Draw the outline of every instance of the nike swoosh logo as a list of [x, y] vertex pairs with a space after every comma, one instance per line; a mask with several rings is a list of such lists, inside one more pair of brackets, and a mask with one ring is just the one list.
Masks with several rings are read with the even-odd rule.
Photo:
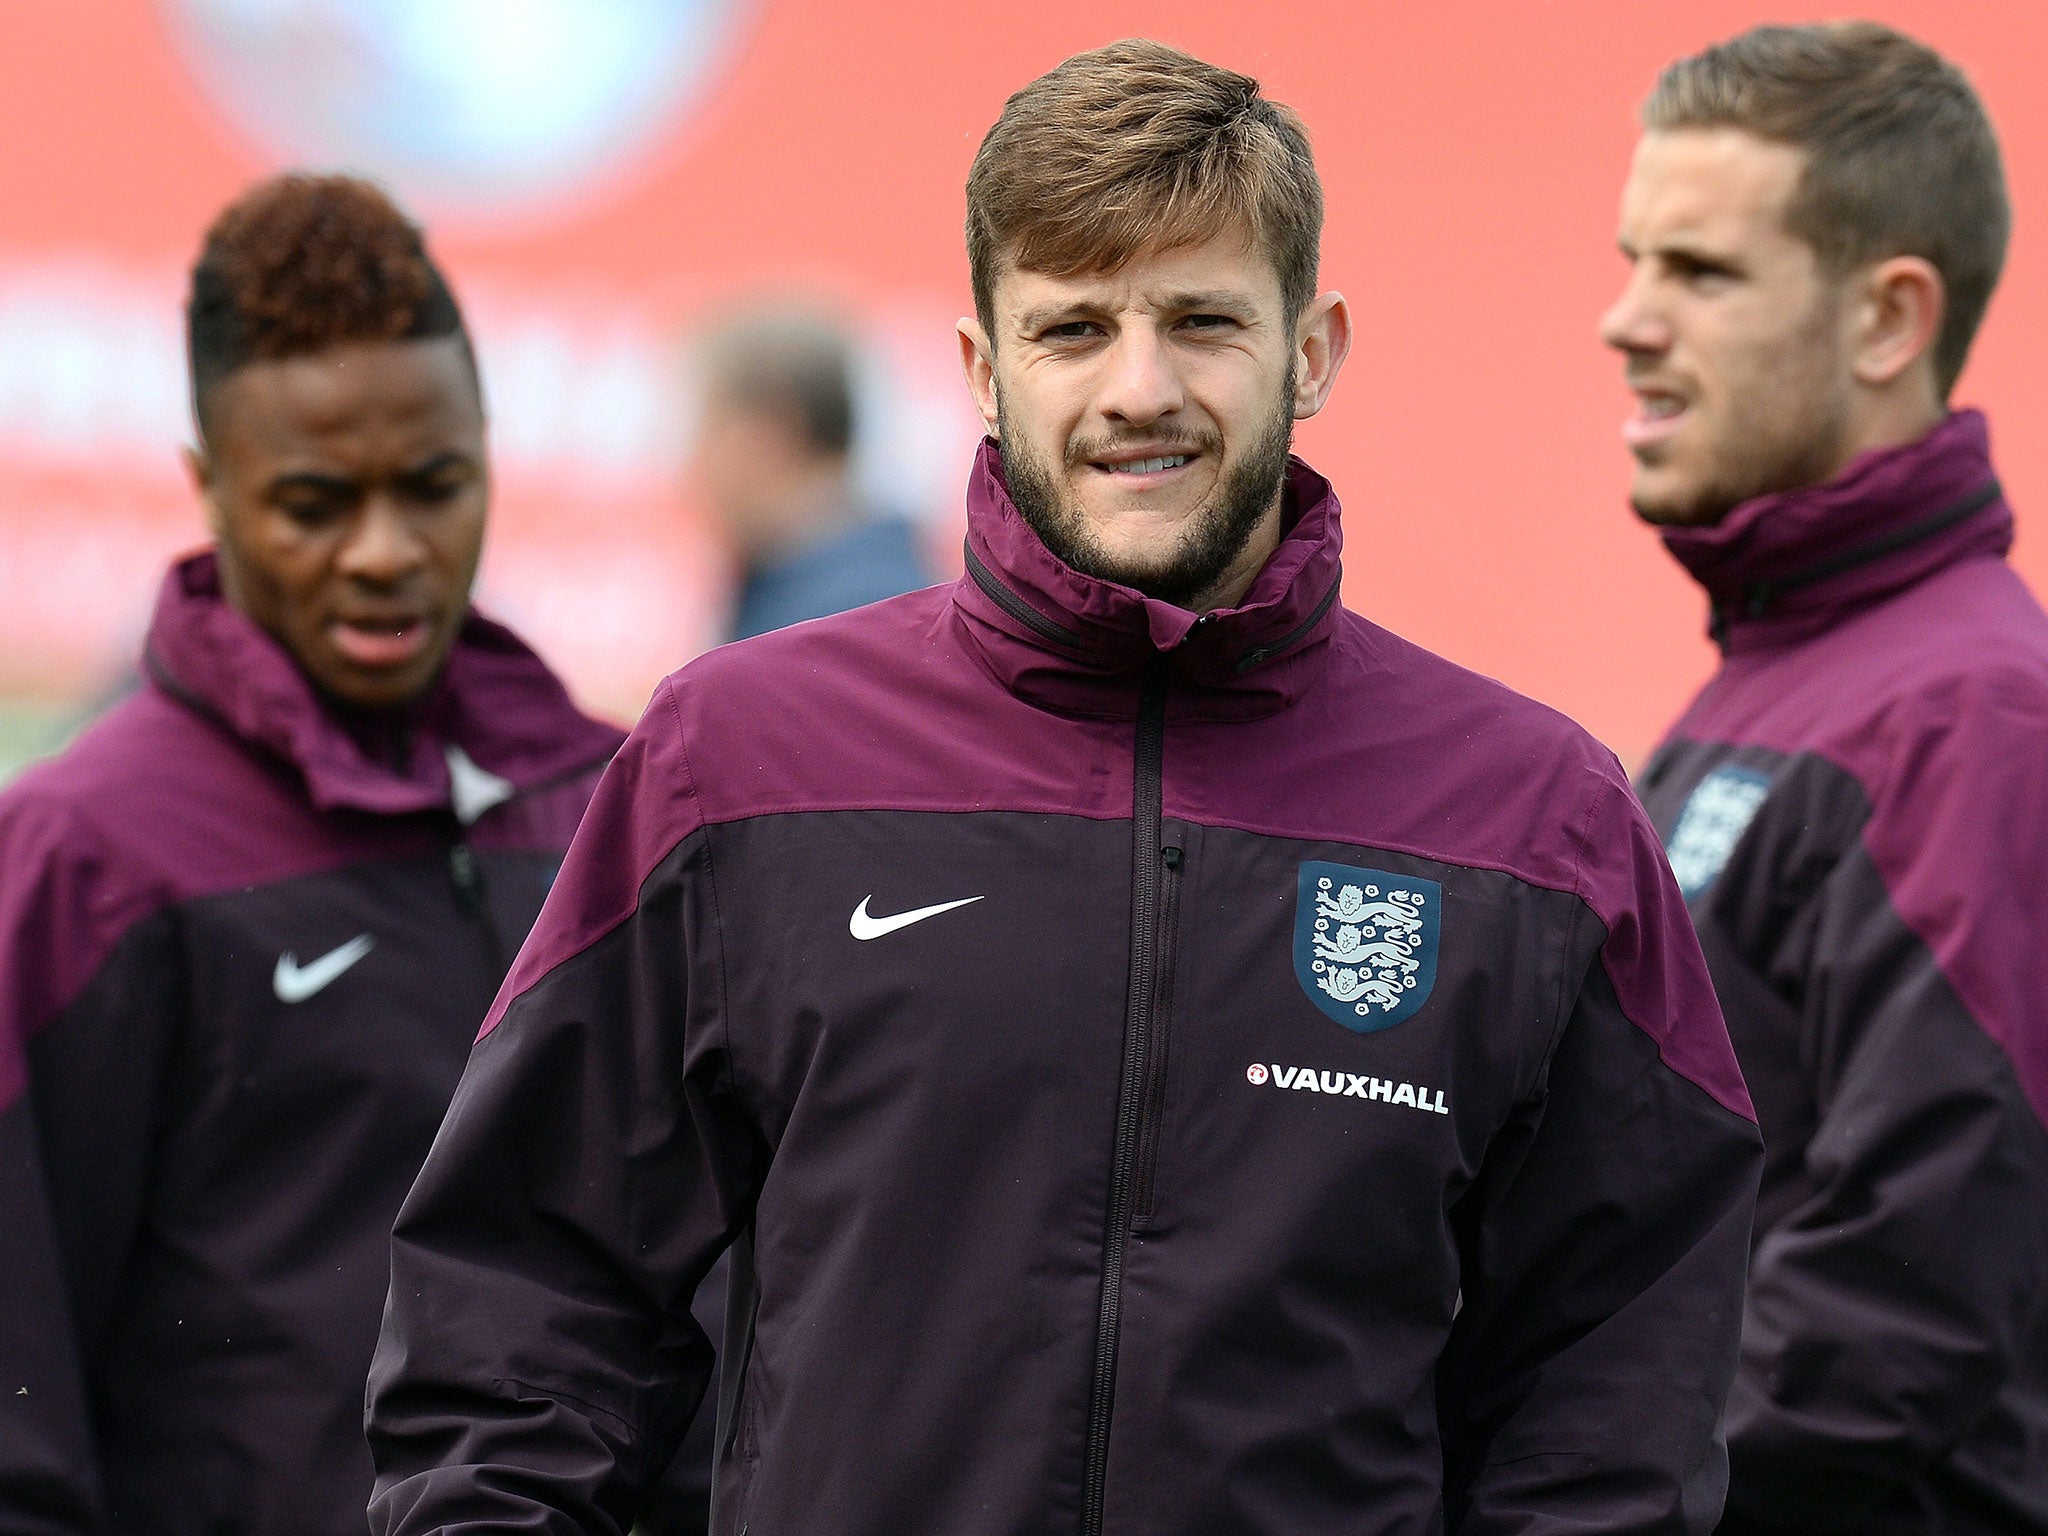
[[849, 931], [855, 940], [866, 941], [876, 939], [929, 918], [984, 899], [981, 895], [929, 906], [886, 917], [873, 917], [868, 911], [871, 895], [862, 900], [849, 918]]
[[276, 997], [287, 1005], [303, 1002], [320, 992], [365, 957], [375, 945], [374, 936], [365, 933], [303, 966], [299, 966], [294, 952], [288, 951], [278, 958], [273, 977], [273, 986]]

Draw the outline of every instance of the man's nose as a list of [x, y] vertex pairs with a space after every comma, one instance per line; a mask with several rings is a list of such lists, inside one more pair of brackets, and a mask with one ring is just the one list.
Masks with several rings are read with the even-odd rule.
[[1598, 333], [1603, 343], [1619, 351], [1632, 354], [1663, 352], [1671, 345], [1669, 324], [1656, 309], [1640, 273], [1632, 272], [1616, 299], [1598, 320]]
[[1148, 424], [1181, 408], [1185, 393], [1166, 340], [1148, 328], [1135, 326], [1123, 329], [1113, 343], [1107, 376], [1096, 404], [1103, 415], [1135, 425]]
[[368, 497], [341, 552], [339, 564], [344, 574], [377, 585], [391, 585], [405, 578], [424, 563], [427, 549], [406, 508], [388, 494], [378, 493]]

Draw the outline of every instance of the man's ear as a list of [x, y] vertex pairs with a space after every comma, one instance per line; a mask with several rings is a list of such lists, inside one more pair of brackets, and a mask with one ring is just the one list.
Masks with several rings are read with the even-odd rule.
[[1305, 419], [1318, 413], [1326, 403], [1351, 346], [1352, 332], [1347, 303], [1341, 294], [1333, 291], [1319, 296], [1304, 311], [1296, 326], [1294, 418]]
[[203, 448], [193, 445], [185, 445], [181, 450], [182, 461], [203, 509], [208, 529], [218, 544], [223, 538], [223, 517], [214, 488], [214, 469]]
[[1889, 386], [1923, 361], [1932, 377], [1933, 351], [1946, 309], [1945, 283], [1932, 263], [1919, 256], [1897, 256], [1879, 262], [1870, 268], [1860, 287], [1853, 344], [1852, 371], [1859, 382], [1874, 387]]
[[999, 435], [999, 413], [992, 346], [982, 325], [975, 318], [961, 318], [956, 326], [964, 375], [976, 408], [984, 423], [985, 430], [992, 438]]

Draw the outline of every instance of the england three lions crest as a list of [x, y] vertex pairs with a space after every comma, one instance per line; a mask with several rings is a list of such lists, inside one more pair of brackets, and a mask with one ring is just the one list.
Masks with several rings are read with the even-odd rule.
[[1419, 1010], [1433, 989], [1437, 969], [1442, 886], [1426, 879], [1324, 862], [1304, 862], [1300, 868], [1294, 950], [1296, 975], [1307, 996], [1329, 1017], [1357, 1033], [1373, 1032], [1401, 1023]]

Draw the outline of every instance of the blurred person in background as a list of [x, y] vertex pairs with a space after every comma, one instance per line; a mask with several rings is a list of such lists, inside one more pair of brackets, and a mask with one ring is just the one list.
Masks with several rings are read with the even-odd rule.
[[1411, 646], [1341, 607], [1337, 495], [1288, 449], [1295, 422], [1323, 409], [1351, 342], [1347, 305], [1316, 285], [1323, 198], [1303, 125], [1247, 77], [1147, 42], [1083, 53], [1013, 95], [977, 153], [967, 192], [975, 308], [958, 341], [986, 440], [968, 482], [968, 572], [959, 581], [710, 651], [665, 683], [603, 784], [394, 1231], [392, 1299], [370, 1386], [378, 1533], [616, 1531], [698, 1404], [712, 1356], [686, 1305], [718, 1253], [733, 1245], [715, 1530], [869, 1536], [1023, 1533], [1703, 1532], [1718, 1514], [1724, 1468], [1714, 1431], [1731, 1370], [1760, 1144], [1692, 930], [1661, 850], [1614, 759], [1562, 717]]
[[898, 511], [867, 505], [854, 481], [853, 456], [858, 426], [854, 349], [845, 332], [828, 320], [792, 309], [764, 309], [731, 319], [708, 336], [696, 353], [701, 402], [691, 475], [738, 563], [740, 578], [726, 639], [741, 639], [927, 586], [934, 578], [920, 549], [918, 530]]
[[1764, 1131], [1766, 1152], [1739, 1371], [1727, 1414], [1732, 1477], [1724, 1532], [1971, 1536], [2048, 1531], [2048, 789], [2048, 619], [2004, 559], [2014, 533], [1980, 415], [1947, 403], [2001, 269], [2010, 219], [1997, 142], [1981, 105], [1960, 71], [1917, 42], [1874, 24], [1760, 28], [1669, 67], [1650, 96], [1620, 215], [1628, 282], [1601, 325], [1640, 404], [1623, 431], [1635, 458], [1632, 504], [1708, 594], [1722, 665], [1643, 771], [1640, 784], [1696, 921]]
[[362, 1387], [388, 1282], [388, 1228], [439, 1123], [489, 1001], [532, 922], [618, 733], [581, 715], [549, 669], [516, 636], [469, 606], [488, 515], [485, 419], [473, 351], [455, 300], [413, 227], [374, 185], [343, 177], [286, 176], [254, 187], [212, 225], [192, 275], [187, 329], [197, 441], [189, 465], [215, 544], [168, 571], [148, 635], [140, 690], [0, 796], [0, 1533], [356, 1536], [372, 1477], [362, 1433]]

